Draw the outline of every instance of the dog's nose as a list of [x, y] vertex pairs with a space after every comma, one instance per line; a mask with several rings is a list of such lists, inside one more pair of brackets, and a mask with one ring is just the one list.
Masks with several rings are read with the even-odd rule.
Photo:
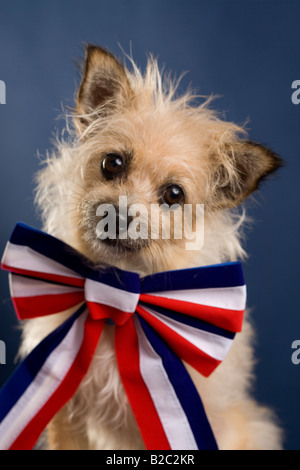
[[[104, 211], [101, 219], [97, 225], [96, 233], [99, 240], [107, 245], [115, 248], [120, 252], [137, 252], [150, 243], [144, 236], [140, 237], [138, 232], [142, 232], [140, 228], [141, 222], [132, 226], [130, 226], [136, 217], [128, 214], [128, 211], [118, 207], [114, 207], [115, 211]], [[143, 235], [147, 232], [144, 230]]]

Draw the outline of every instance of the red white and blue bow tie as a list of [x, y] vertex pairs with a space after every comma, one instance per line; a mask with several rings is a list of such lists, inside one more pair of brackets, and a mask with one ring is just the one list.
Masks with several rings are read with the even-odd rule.
[[128, 398], [147, 449], [158, 450], [180, 450], [217, 449], [217, 445], [200, 398], [182, 361], [187, 362], [207, 378], [225, 357], [236, 333], [241, 330], [246, 294], [241, 264], [237, 262], [204, 267], [158, 273], [140, 279], [138, 275], [111, 267], [97, 270], [79, 253], [58, 239], [23, 224], [17, 224], [2, 258], [2, 268], [9, 271], [11, 295], [18, 317], [22, 320], [58, 313], [73, 307], [76, 312], [44, 339], [23, 361], [0, 391], [0, 449], [31, 449], [50, 420], [72, 397], [87, 372], [106, 322], [115, 323], [115, 348], [119, 371]]

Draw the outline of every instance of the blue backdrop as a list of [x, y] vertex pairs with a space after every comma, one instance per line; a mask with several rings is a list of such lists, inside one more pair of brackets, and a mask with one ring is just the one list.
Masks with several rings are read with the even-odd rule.
[[[286, 165], [274, 179], [265, 185], [255, 203], [249, 204], [249, 213], [257, 221], [248, 236], [246, 245], [250, 256], [244, 266], [248, 289], [248, 299], [257, 331], [257, 381], [255, 392], [257, 398], [275, 409], [286, 432], [285, 449], [300, 449], [300, 366], [292, 363], [292, 342], [300, 338], [299, 293], [299, 237], [300, 105], [292, 103], [292, 82], [300, 79], [299, 61], [300, 53], [300, 2], [296, 0], [140, 0], [26, 0], [0, 0], [0, 79], [6, 83], [6, 104], [0, 105], [0, 153], [1, 157], [0, 190], [1, 218], [0, 247], [1, 253], [17, 220], [41, 227], [33, 206], [33, 176], [39, 166], [37, 151], [43, 154], [51, 145], [51, 135], [62, 128], [64, 121], [55, 119], [62, 113], [62, 105], [72, 105], [76, 85], [80, 81], [73, 62], [83, 54], [82, 42], [98, 43], [122, 57], [119, 43], [128, 53], [132, 44], [133, 57], [140, 68], [145, 66], [147, 53], [151, 52], [159, 58], [159, 63], [179, 76], [182, 71], [189, 71], [182, 83], [182, 89], [191, 82], [202, 95], [214, 93], [221, 96], [214, 105], [226, 114], [226, 118], [240, 124], [249, 119], [250, 138], [269, 145], [285, 159]], [[19, 341], [19, 332], [10, 301], [6, 273], [0, 272], [0, 339], [6, 343], [6, 364], [0, 364], [0, 386], [15, 367], [14, 361]]]

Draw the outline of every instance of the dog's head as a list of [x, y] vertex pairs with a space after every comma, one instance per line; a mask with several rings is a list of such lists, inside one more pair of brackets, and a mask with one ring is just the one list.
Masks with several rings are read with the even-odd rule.
[[[71, 204], [61, 223], [67, 224], [66, 218], [73, 221], [67, 226], [75, 235], [75, 245], [95, 262], [104, 262], [143, 273], [189, 266], [197, 264], [223, 261], [222, 257], [233, 258], [242, 252], [236, 231], [232, 238], [232, 220], [227, 211], [237, 206], [258, 187], [260, 181], [280, 166], [280, 158], [264, 146], [246, 140], [244, 130], [240, 127], [217, 118], [206, 104], [192, 106], [192, 95], [176, 96], [176, 87], [171, 81], [163, 82], [155, 60], [150, 59], [144, 76], [133, 63], [132, 71], [127, 70], [112, 54], [96, 46], [87, 46], [82, 79], [77, 96], [77, 105], [74, 115], [77, 137], [72, 145], [61, 145], [59, 157], [49, 162], [48, 168], [40, 174], [40, 205], [47, 205], [43, 186], [52, 186], [52, 197], [61, 197], [61, 204]], [[186, 249], [194, 233], [196, 251]], [[199, 239], [199, 230], [203, 230], [203, 234]], [[69, 237], [64, 233], [67, 242]], [[198, 206], [202, 209], [197, 213]]]

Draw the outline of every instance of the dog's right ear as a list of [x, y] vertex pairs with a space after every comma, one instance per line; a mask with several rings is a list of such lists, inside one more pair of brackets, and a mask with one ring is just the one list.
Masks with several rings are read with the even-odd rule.
[[259, 188], [261, 182], [281, 167], [283, 163], [280, 157], [270, 149], [258, 143], [247, 140], [238, 140], [230, 143], [224, 144], [219, 148], [220, 154], [222, 157], [222, 163], [218, 162], [217, 170], [213, 172], [214, 192], [211, 208], [216, 209], [233, 208], [240, 204], [244, 199]]
[[125, 68], [111, 53], [104, 49], [94, 45], [86, 45], [85, 59], [82, 72], [82, 81], [78, 91], [77, 98], [75, 118], [75, 125], [80, 134], [85, 130], [85, 128], [101, 115], [106, 115], [114, 110], [117, 105], [129, 99], [131, 95], [131, 88], [127, 77]]

